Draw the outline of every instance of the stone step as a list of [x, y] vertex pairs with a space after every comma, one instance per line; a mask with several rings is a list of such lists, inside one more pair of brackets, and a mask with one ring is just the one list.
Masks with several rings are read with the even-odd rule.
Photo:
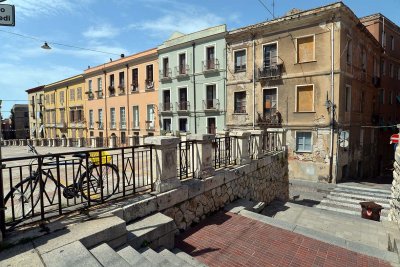
[[170, 251], [167, 249], [162, 247], [158, 249], [157, 252], [166, 259], [171, 262], [178, 266], [191, 267], [193, 267], [194, 266], [186, 262]]
[[242, 210], [239, 214], [248, 218], [262, 222], [266, 224], [293, 232], [299, 234], [327, 243], [344, 248], [351, 251], [374, 257], [379, 258], [383, 260], [391, 262], [393, 264], [397, 264], [399, 263], [397, 254], [395, 253], [352, 241], [329, 234], [325, 232], [315, 230], [310, 228], [297, 225], [289, 222], [266, 216], [246, 210]]
[[[328, 195], [326, 200], [330, 200], [334, 202], [339, 202], [355, 204], [359, 206], [361, 205], [359, 203], [363, 201], [363, 200], [351, 197], [352, 198], [345, 197], [340, 195], [336, 195], [332, 194], [333, 195]], [[376, 203], [380, 205], [386, 209], [390, 209], [390, 203], [385, 201], [386, 202], [379, 200], [372, 200]]]
[[367, 196], [356, 194], [349, 193], [345, 192], [340, 192], [332, 191], [327, 197], [327, 198], [330, 196], [335, 196], [349, 199], [353, 199], [359, 201], [359, 202], [366, 201], [370, 201], [384, 203], [388, 204], [390, 203], [390, 199], [386, 198], [376, 197]]
[[155, 249], [161, 246], [171, 250], [174, 246], [174, 237], [176, 229], [176, 225], [173, 219], [161, 213], [157, 213], [139, 220], [126, 226], [127, 232], [127, 243], [137, 250], [147, 243], [150, 243], [150, 246]]
[[139, 252], [148, 260], [154, 264], [158, 266], [173, 267], [179, 266], [176, 264], [171, 262], [167, 259], [165, 258], [161, 255], [156, 252], [152, 249], [148, 247], [146, 248], [140, 249]]
[[137, 251], [130, 246], [126, 246], [118, 251], [117, 253], [127, 262], [132, 266], [143, 267], [153, 267], [157, 265], [155, 265], [149, 261], [142, 255]]
[[347, 193], [347, 194], [363, 196], [368, 197], [373, 197], [385, 199], [390, 199], [391, 195], [391, 193], [379, 193], [362, 190], [355, 190], [347, 188], [338, 188], [340, 187], [336, 188], [330, 193], [334, 192]]
[[109, 246], [106, 244], [102, 244], [92, 249], [91, 248], [90, 253], [104, 266], [116, 266], [127, 267], [131, 267], [131, 265], [123, 258]]
[[188, 254], [182, 251], [177, 248], [174, 248], [172, 251], [175, 255], [183, 260], [189, 264], [196, 267], [206, 267], [208, 266], [200, 262], [196, 259]]
[[[361, 213], [361, 206], [358, 202], [342, 201], [334, 199], [331, 199], [330, 198], [322, 200], [320, 204], [323, 203], [327, 203], [340, 206], [352, 208], [352, 209], [356, 210], [358, 209]], [[381, 212], [382, 214], [385, 213], [385, 214], [388, 213], [389, 209], [390, 208], [385, 208], [383, 205], [384, 209], [383, 208]]]
[[358, 186], [343, 184], [337, 184], [336, 187], [339, 188], [343, 188], [355, 190], [359, 190], [372, 192], [385, 194], [389, 194], [391, 193], [391, 189], [381, 189], [366, 187], [362, 186]]
[[93, 267], [100, 267], [102, 266], [99, 262], [86, 248], [81, 242], [75, 240], [75, 242], [59, 247], [46, 253], [41, 254], [42, 259], [45, 265], [49, 267], [53, 266], [62, 267], [78, 266]]
[[[342, 205], [338, 205], [329, 203], [324, 202], [326, 203], [321, 203], [316, 206], [316, 208], [317, 208], [334, 211], [341, 213], [343, 213], [357, 216], [361, 216], [361, 207], [356, 208], [348, 207]], [[382, 219], [380, 220], [387, 220], [387, 211], [383, 210], [381, 211], [383, 211], [380, 218]]]

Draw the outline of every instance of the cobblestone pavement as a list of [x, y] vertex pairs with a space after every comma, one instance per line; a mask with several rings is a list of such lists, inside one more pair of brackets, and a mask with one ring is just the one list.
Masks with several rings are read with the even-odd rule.
[[376, 266], [391, 266], [389, 263], [379, 259], [354, 252], [298, 234], [285, 230], [229, 212], [223, 212], [222, 211], [213, 215], [177, 238], [175, 246], [194, 257], [198, 260], [210, 266]]

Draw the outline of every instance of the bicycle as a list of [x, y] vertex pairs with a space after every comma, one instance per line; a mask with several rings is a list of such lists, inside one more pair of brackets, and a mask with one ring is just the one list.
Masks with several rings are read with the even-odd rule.
[[[78, 163], [76, 160], [59, 162], [54, 162], [54, 156], [51, 154], [42, 158], [36, 158], [29, 164], [32, 165], [33, 161], [39, 159], [38, 168], [27, 177], [15, 185], [11, 189], [4, 199], [5, 207], [11, 206], [12, 220], [15, 224], [28, 217], [33, 217], [35, 214], [35, 208], [38, 204], [40, 199], [44, 202], [46, 199], [52, 206], [56, 193], [51, 200], [49, 192], [52, 192], [45, 189], [50, 187], [55, 188], [54, 193], [58, 190], [62, 190], [63, 197], [67, 199], [79, 198], [81, 196], [86, 200], [97, 203], [109, 198], [118, 190], [120, 177], [117, 166], [109, 162], [111, 157], [108, 153], [103, 153], [99, 156], [97, 152], [92, 152], [90, 156], [86, 153], [74, 154], [72, 156], [78, 158]], [[56, 165], [79, 165], [78, 169], [74, 174], [72, 184], [66, 186], [60, 182], [54, 177], [51, 166], [58, 166]], [[34, 146], [28, 144], [29, 151], [35, 155], [40, 156]], [[43, 194], [40, 189], [41, 181], [43, 185]], [[42, 162], [46, 158], [51, 160], [51, 162]], [[89, 163], [87, 167], [85, 165], [87, 157]], [[50, 166], [48, 169], [42, 169], [43, 166]], [[60, 159], [66, 157], [58, 156]], [[48, 182], [53, 183], [50, 186]], [[102, 161], [100, 165], [99, 159]]]

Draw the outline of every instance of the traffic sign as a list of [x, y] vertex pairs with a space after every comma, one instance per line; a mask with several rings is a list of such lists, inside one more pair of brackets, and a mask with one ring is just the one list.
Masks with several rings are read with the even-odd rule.
[[15, 6], [13, 5], [4, 4], [0, 4], [0, 26], [15, 26]]
[[400, 134], [393, 134], [390, 138], [391, 143], [399, 143], [399, 138], [400, 140], [399, 135]]

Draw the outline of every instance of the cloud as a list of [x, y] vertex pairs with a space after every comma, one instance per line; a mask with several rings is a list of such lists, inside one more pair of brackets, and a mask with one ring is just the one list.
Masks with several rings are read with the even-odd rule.
[[107, 24], [105, 24], [103, 25], [92, 26], [87, 29], [87, 30], [83, 32], [83, 36], [84, 36], [87, 38], [95, 38], [93, 39], [100, 38], [112, 38], [118, 35], [119, 33], [119, 29]]

